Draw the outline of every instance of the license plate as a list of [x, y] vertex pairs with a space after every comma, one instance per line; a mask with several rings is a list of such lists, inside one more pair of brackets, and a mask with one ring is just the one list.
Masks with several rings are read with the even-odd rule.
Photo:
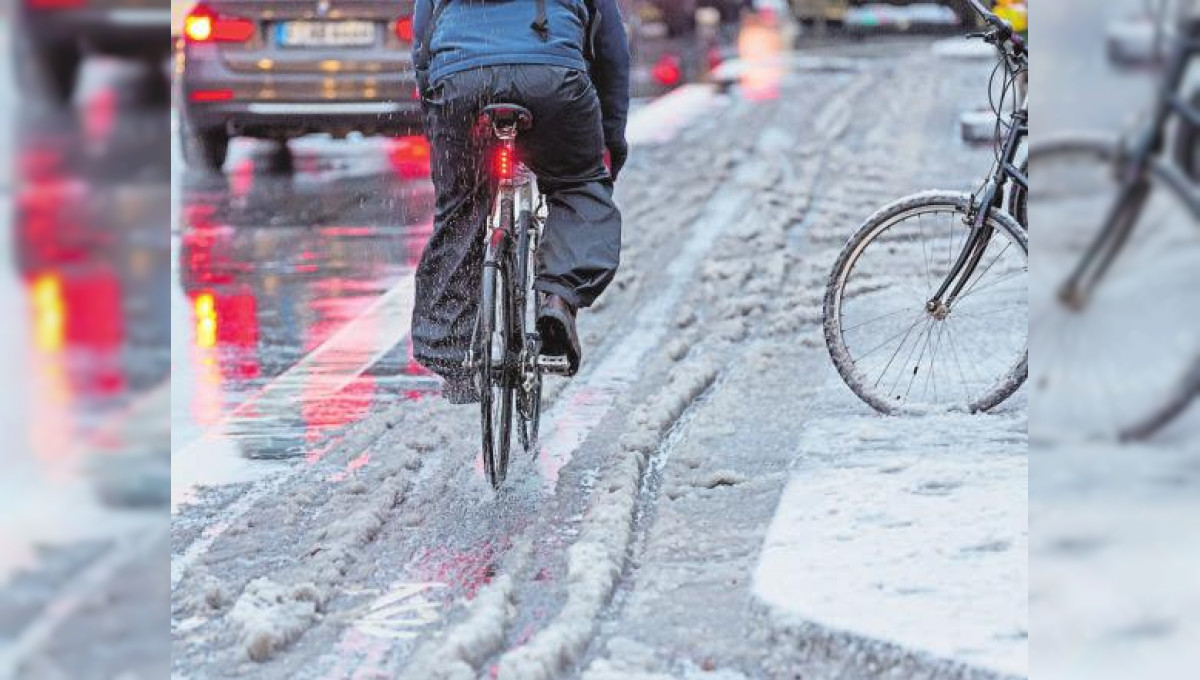
[[293, 21], [279, 24], [277, 28], [277, 43], [286, 47], [331, 47], [368, 46], [375, 42], [375, 24], [368, 21], [310, 22], [302, 21]]

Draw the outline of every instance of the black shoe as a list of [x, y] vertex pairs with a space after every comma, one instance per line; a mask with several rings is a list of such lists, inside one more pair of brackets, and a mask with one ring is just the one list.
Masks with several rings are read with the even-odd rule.
[[452, 404], [457, 405], [475, 404], [481, 401], [480, 392], [476, 383], [476, 377], [473, 373], [460, 376], [449, 376], [445, 378], [442, 391], [442, 397]]
[[541, 339], [541, 353], [545, 356], [565, 356], [568, 362], [568, 377], [575, 375], [578, 371], [581, 359], [581, 348], [578, 338], [575, 321], [576, 310], [567, 302], [557, 295], [547, 295], [539, 312], [537, 323], [537, 329]]

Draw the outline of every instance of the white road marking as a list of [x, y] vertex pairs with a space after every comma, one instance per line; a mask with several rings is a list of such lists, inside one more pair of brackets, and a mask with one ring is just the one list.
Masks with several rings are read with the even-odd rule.
[[372, 603], [369, 614], [361, 618], [353, 624], [353, 628], [367, 635], [393, 640], [403, 640], [417, 638], [420, 634], [419, 629], [436, 623], [440, 620], [441, 604], [427, 600], [422, 595], [432, 589], [446, 587], [441, 583], [399, 583], [391, 592]]
[[151, 547], [167, 536], [167, 531], [157, 517], [147, 521], [147, 530], [133, 533], [124, 540], [118, 542], [104, 555], [63, 588], [37, 619], [30, 623], [13, 642], [0, 648], [0, 678], [13, 678], [24, 662], [41, 649], [54, 637], [55, 633], [84, 607], [99, 588], [126, 566], [145, 556]]

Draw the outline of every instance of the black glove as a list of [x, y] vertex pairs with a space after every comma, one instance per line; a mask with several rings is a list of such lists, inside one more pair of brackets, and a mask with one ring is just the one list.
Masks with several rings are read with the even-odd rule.
[[629, 148], [627, 143], [624, 139], [620, 139], [608, 144], [608, 149], [610, 157], [610, 174], [615, 183], [628, 158]]

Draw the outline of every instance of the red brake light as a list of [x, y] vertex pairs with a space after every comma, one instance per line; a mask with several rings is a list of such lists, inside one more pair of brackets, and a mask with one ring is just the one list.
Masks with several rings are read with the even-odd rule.
[[682, 79], [682, 69], [678, 58], [671, 55], [664, 55], [652, 68], [652, 76], [663, 86], [672, 87], [678, 84]]
[[198, 102], [215, 102], [228, 101], [234, 99], [234, 92], [230, 89], [214, 89], [212, 90], [196, 90], [191, 93], [190, 97], [191, 101]]
[[394, 29], [395, 35], [402, 41], [412, 43], [414, 36], [413, 19], [410, 17], [405, 17], [397, 20], [394, 24]]
[[191, 42], [244, 42], [253, 37], [256, 31], [255, 22], [246, 18], [220, 16], [215, 11], [203, 4], [199, 4], [184, 18], [184, 35]]
[[27, 6], [32, 9], [39, 10], [65, 9], [83, 6], [87, 0], [27, 0]]
[[515, 175], [515, 165], [514, 150], [511, 146], [505, 145], [497, 146], [496, 155], [494, 161], [494, 168], [497, 178], [503, 180], [511, 180]]

